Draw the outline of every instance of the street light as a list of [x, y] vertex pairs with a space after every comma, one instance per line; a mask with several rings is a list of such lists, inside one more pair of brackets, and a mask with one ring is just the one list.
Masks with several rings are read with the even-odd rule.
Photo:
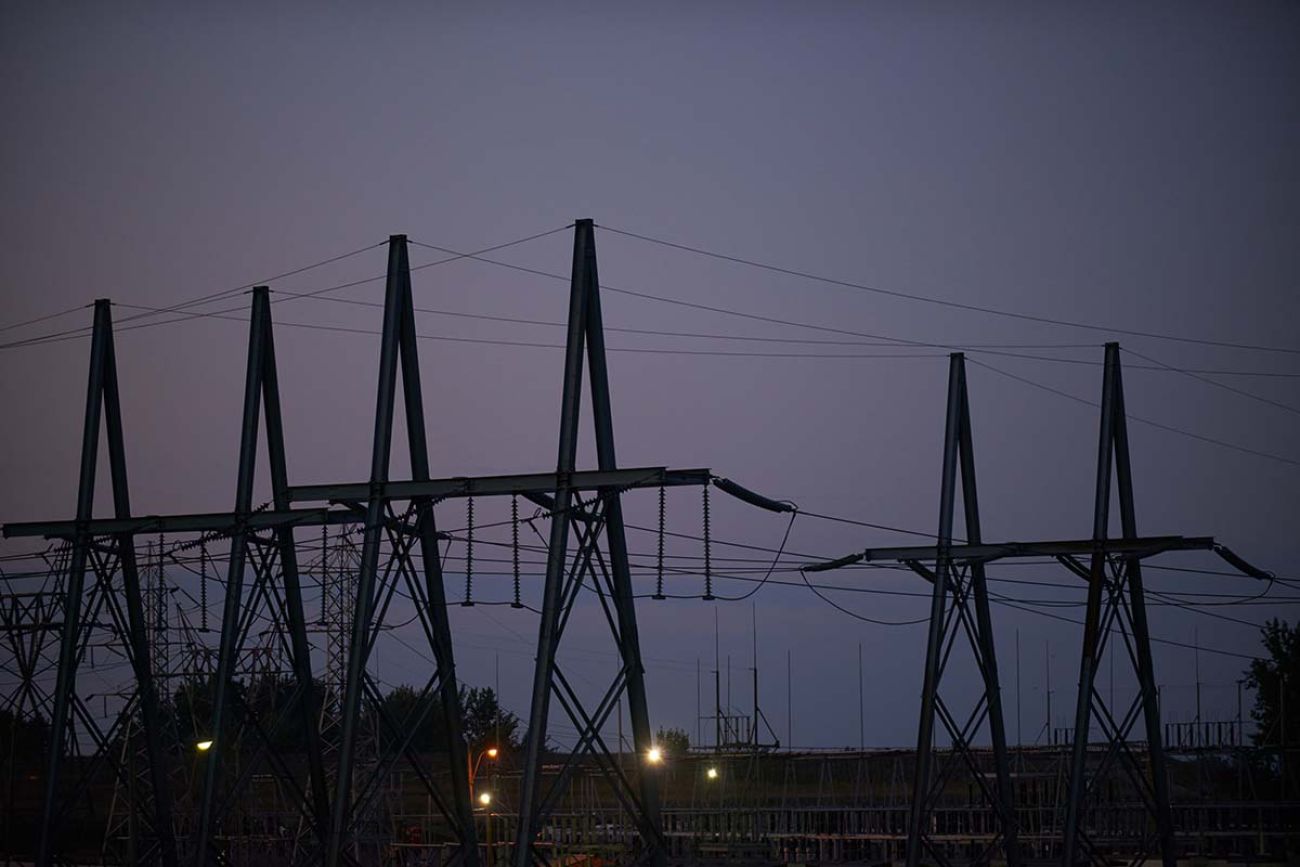
[[492, 832], [492, 815], [489, 810], [492, 800], [491, 792], [483, 792], [474, 797], [474, 784], [480, 763], [484, 757], [495, 760], [499, 755], [499, 749], [494, 746], [481, 751], [471, 764], [470, 756], [467, 752], [468, 787], [471, 799], [477, 801], [485, 811], [486, 839], [487, 848], [486, 857], [488, 867], [492, 867], [493, 861]]
[[467, 753], [467, 763], [469, 791], [472, 800], [474, 797], [474, 783], [480, 764], [484, 757], [495, 760], [499, 754], [499, 749], [496, 747], [489, 747], [479, 753], [477, 757], [470, 764], [470, 757]]
[[203, 740], [197, 742], [195, 745], [196, 749], [201, 752], [206, 752], [212, 747], [214, 742], [211, 740]]
[[713, 767], [709, 767], [706, 771], [706, 777], [710, 780], [714, 780], [718, 778], [719, 774], [717, 768]]
[[656, 746], [652, 746], [648, 751], [646, 756], [647, 760], [650, 764], [660, 764], [663, 760], [663, 754], [661, 749]]

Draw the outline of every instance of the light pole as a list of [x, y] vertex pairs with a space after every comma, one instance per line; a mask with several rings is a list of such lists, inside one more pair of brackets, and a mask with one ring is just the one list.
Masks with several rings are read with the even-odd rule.
[[467, 754], [467, 762], [470, 799], [474, 801], [474, 781], [480, 764], [484, 757], [495, 760], [499, 755], [499, 749], [496, 747], [489, 747], [480, 752], [475, 759], [471, 762]]
[[487, 792], [479, 793], [477, 800], [484, 810], [485, 820], [485, 829], [486, 863], [485, 867], [493, 867], [492, 819], [490, 808], [492, 797], [491, 793]]
[[468, 753], [467, 758], [468, 781], [471, 803], [476, 800], [483, 808], [485, 815], [486, 829], [487, 867], [491, 867], [492, 861], [491, 824], [491, 815], [488, 811], [492, 798], [491, 792], [484, 792], [475, 797], [475, 781], [479, 766], [484, 757], [494, 760], [499, 757], [499, 749], [494, 746], [481, 750], [471, 763]]

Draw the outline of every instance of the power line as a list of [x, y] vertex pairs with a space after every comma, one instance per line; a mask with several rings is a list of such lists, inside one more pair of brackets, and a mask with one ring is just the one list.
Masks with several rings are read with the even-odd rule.
[[86, 309], [87, 305], [78, 305], [62, 311], [48, 314], [24, 321], [0, 326], [0, 332], [6, 331], [27, 326], [56, 318]]
[[[1069, 359], [1005, 351], [981, 346], [923, 341], [802, 322], [689, 301], [618, 287], [602, 282], [600, 288], [606, 291], [656, 302], [787, 327], [792, 327], [833, 334], [884, 341], [915, 347], [936, 348], [1048, 362], [1100, 366], [1102, 362], [1079, 359]], [[569, 278], [563, 275], [473, 254], [464, 254], [467, 258], [523, 273], [568, 283]], [[1190, 372], [1224, 375], [1272, 376], [1292, 378], [1300, 378], [1300, 373], [1265, 371], [1240, 371], [1199, 370]], [[412, 244], [447, 253], [455, 253], [452, 249], [412, 240]], [[1053, 348], [1073, 348], [1078, 345], [1061, 344]], [[1137, 369], [1164, 369], [1142, 367]]]
[[[869, 587], [846, 587], [810, 583], [802, 569], [781, 571], [799, 571], [801, 583], [771, 578], [771, 568], [762, 579], [725, 572], [714, 572], [715, 577], [725, 580], [757, 583], [756, 590], [738, 597], [716, 597], [724, 601], [747, 598], [766, 584], [795, 587], [806, 587], [827, 604], [856, 619], [877, 625], [892, 626], [913, 625], [925, 621], [929, 617], [903, 621], [891, 621], [869, 618], [845, 608], [824, 595], [821, 591], [847, 592], [864, 594], [924, 598], [931, 594]], [[1056, 601], [1033, 600], [994, 594], [991, 600], [1003, 606], [1082, 626], [1080, 621], [1041, 610], [1044, 607], [1055, 607]], [[1148, 591], [1162, 600], [1160, 604], [1190, 610], [1197, 610], [1197, 603], [1187, 603], [1174, 599], [1158, 591]], [[1257, 628], [1259, 624], [1210, 612], [1198, 612], [1204, 615]], [[1200, 647], [1207, 652], [1247, 659], [1255, 658], [1245, 654], [1213, 648]], [[1193, 645], [1168, 639], [1152, 637], [1152, 642], [1191, 649]], [[678, 577], [699, 577], [700, 573], [684, 569], [672, 568], [667, 571]], [[257, 618], [273, 626], [278, 624], [260, 613]], [[410, 596], [395, 586], [394, 592], [409, 600]], [[675, 595], [670, 598], [703, 598], [693, 594], [689, 595]], [[509, 604], [509, 600], [503, 600], [498, 603], [486, 601], [482, 604]], [[222, 583], [219, 576], [210, 576], [210, 580]], [[649, 554], [634, 554], [633, 556], [649, 557]], [[777, 551], [779, 556], [781, 549], [765, 549]], [[640, 594], [638, 598], [643, 598], [649, 594]], [[736, 544], [723, 542], [718, 544]], [[185, 565], [177, 560], [178, 565]]]
[[[1272, 460], [1294, 466], [1300, 466], [1300, 461], [1279, 455], [1221, 440], [1127, 413], [1126, 418], [1158, 429], [1243, 453]], [[1067, 399], [1096, 409], [1099, 404], [1056, 388], [1009, 372], [972, 358], [971, 363], [978, 365], [998, 374]]]
[[[152, 312], [125, 318], [122, 322], [154, 315], [179, 311], [194, 306], [231, 297], [257, 285], [277, 280], [340, 261], [381, 246], [380, 242], [299, 267], [253, 283], [249, 283], [194, 298], [161, 308], [149, 308]], [[62, 337], [79, 332], [89, 333], [91, 326], [82, 326], [77, 328], [35, 337], [0, 345], [1, 350], [34, 343], [45, 342], [53, 338]], [[52, 318], [60, 314], [53, 314], [45, 318]]]
[[[642, 335], [786, 344], [878, 347], [883, 346], [897, 346], [901, 338], [879, 338], [877, 342], [857, 340], [820, 340], [705, 332], [699, 332], [621, 327], [606, 324], [603, 328], [607, 331]], [[415, 312], [452, 317], [522, 325], [567, 328], [567, 323], [563, 322], [420, 307], [415, 306]], [[966, 348], [1037, 349], [1095, 349], [1097, 344], [1043, 344], [997, 343], [993, 344], [967, 344]], [[313, 294], [297, 294], [283, 290], [275, 290], [279, 294], [364, 307], [383, 308], [382, 302], [346, 298], [315, 298]], [[941, 348], [941, 344], [920, 344], [916, 344]], [[567, 279], [557, 274], [552, 274], [553, 279]], [[1085, 362], [1093, 365], [1101, 362]], [[1287, 375], [1300, 377], [1298, 373]]]
[[648, 236], [603, 225], [599, 227], [607, 231], [655, 244], [750, 267], [830, 285], [940, 306], [1033, 322], [1109, 333], [1228, 348], [1300, 355], [1300, 348], [1268, 346], [1187, 337], [1162, 333], [1112, 327], [1022, 313], [926, 296], [846, 281], [773, 265]]
[[[1151, 636], [1149, 639], [1152, 643], [1156, 643], [1188, 649], [1198, 650], [1227, 656], [1250, 660], [1256, 659], [1256, 657], [1246, 654], [1214, 648], [1199, 646], [1178, 641]], [[993, 599], [995, 604], [1080, 626], [1085, 625], [1082, 621], [1040, 610], [1023, 606], [999, 599]]]
[[[932, 359], [945, 357], [934, 353], [880, 353], [832, 354], [743, 352], [634, 347], [605, 347], [608, 352], [663, 355], [726, 357], [817, 358], [900, 359]], [[564, 344], [558, 344], [491, 338], [477, 338], [446, 335], [416, 334], [417, 339], [434, 341], [556, 350], [564, 350]], [[335, 325], [277, 320], [277, 326], [327, 332], [379, 336], [383, 333], [377, 330]], [[187, 313], [185, 318], [209, 318], [241, 323], [248, 322], [246, 317], [234, 315], [234, 308], [225, 311]], [[124, 307], [146, 310], [155, 309], [143, 305], [119, 304]], [[168, 320], [168, 323], [149, 323], [166, 324], [182, 320]]]
[[[255, 282], [199, 297], [161, 308], [122, 304], [118, 306], [137, 306], [147, 312], [124, 318], [119, 324], [164, 313], [177, 312], [193, 307], [225, 299], [258, 285], [262, 285], [351, 257], [383, 245], [385, 241], [345, 253]], [[446, 258], [410, 267], [412, 272], [512, 247], [555, 234], [570, 228], [570, 224], [490, 246], [470, 253], [454, 253]], [[87, 336], [90, 330], [90, 325], [0, 345], [1, 350]], [[386, 274], [343, 283], [306, 293], [293, 293], [297, 297], [310, 297], [385, 279]], [[168, 322], [183, 321], [199, 313], [166, 321]]]
[[1198, 382], [1236, 394], [1240, 396], [1281, 409], [1294, 414], [1300, 415], [1300, 409], [1290, 405], [1223, 383], [1210, 379], [1196, 371], [1175, 367], [1130, 349], [1123, 349], [1126, 353], [1142, 359], [1163, 369], [1186, 376]]

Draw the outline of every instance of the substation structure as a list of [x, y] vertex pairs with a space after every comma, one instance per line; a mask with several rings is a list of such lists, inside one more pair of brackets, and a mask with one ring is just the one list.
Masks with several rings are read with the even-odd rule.
[[[616, 460], [593, 222], [575, 222], [558, 455], [554, 472], [431, 479], [406, 236], [390, 238], [370, 475], [362, 482], [289, 484], [268, 287], [253, 289], [235, 500], [229, 512], [137, 516], [130, 504], [110, 301], [96, 301], [75, 518], [4, 525], [5, 537], [51, 539], [43, 588], [0, 596], [7, 673], [17, 678], [3, 705], [11, 731], [0, 850], [44, 865], [102, 863], [190, 865], [441, 863], [637, 863], [892, 860], [943, 864], [1129, 862], [1215, 852], [1263, 857], [1296, 838], [1288, 793], [1260, 784], [1187, 800], [1182, 748], [1166, 750], [1155, 690], [1140, 564], [1166, 551], [1210, 550], [1249, 576], [1267, 577], [1208, 537], [1143, 537], [1137, 532], [1118, 345], [1106, 345], [1094, 525], [1088, 539], [989, 543], [981, 539], [964, 357], [952, 355], [936, 545], [868, 550], [804, 567], [810, 573], [865, 562], [902, 562], [933, 589], [916, 750], [842, 754], [783, 754], [759, 749], [649, 761], [652, 738], [622, 507], [625, 492], [699, 487], [705, 507], [704, 599], [712, 599], [707, 512], [710, 487], [771, 512], [796, 510], [701, 469], [620, 468]], [[485, 497], [526, 498], [550, 521], [532, 694], [524, 742], [493, 784], [501, 800], [489, 808], [474, 803], [440, 556], [435, 503], [464, 500], [473, 544], [473, 501]], [[1076, 719], [1069, 745], [1032, 750], [1008, 747], [984, 569], [990, 561], [1050, 557], [1088, 587]], [[367, 666], [396, 595], [411, 600], [433, 665], [409, 710], [396, 718]], [[621, 663], [611, 683], [594, 696], [577, 689], [556, 661], [566, 628], [583, 590], [595, 593]], [[973, 655], [984, 689], [974, 708], [956, 708], [943, 699], [943, 675], [956, 648]], [[1123, 653], [1140, 686], [1131, 706], [1110, 707], [1093, 680], [1105, 653]], [[589, 378], [597, 468], [577, 469], [583, 373]], [[392, 480], [389, 470], [399, 377], [411, 478]], [[203, 601], [199, 624], [172, 603], [177, 565], [192, 573]], [[107, 443], [113, 517], [93, 516], [101, 428]], [[612, 749], [601, 734], [625, 699], [632, 727], [632, 753]], [[559, 754], [546, 743], [554, 703], [577, 732], [576, 748]], [[259, 443], [264, 439], [273, 500], [252, 502]], [[303, 575], [319, 575], [323, 603], [314, 622], [304, 607]], [[224, 584], [220, 617], [208, 625], [207, 582]], [[439, 717], [433, 751], [413, 747], [414, 734]], [[1245, 756], [1239, 724], [1217, 753]], [[325, 634], [324, 671], [311, 657], [312, 632]], [[953, 536], [959, 486], [966, 541]], [[1121, 531], [1111, 534], [1112, 475]], [[225, 550], [224, 571], [212, 569], [212, 548]], [[515, 518], [515, 604], [518, 608], [518, 525]], [[17, 751], [20, 735], [41, 746]]]

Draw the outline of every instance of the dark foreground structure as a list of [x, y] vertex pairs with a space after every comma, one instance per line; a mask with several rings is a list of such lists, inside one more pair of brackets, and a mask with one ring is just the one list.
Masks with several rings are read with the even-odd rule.
[[[937, 534], [934, 545], [869, 549], [803, 568], [808, 573], [886, 564], [908, 568], [932, 595], [915, 751], [786, 755], [756, 750], [655, 760], [633, 589], [634, 565], [664, 599], [664, 491], [691, 488], [701, 495], [703, 558], [697, 573], [713, 602], [709, 496], [714, 489], [768, 513], [796, 510], [705, 470], [618, 467], [592, 221], [576, 222], [556, 469], [508, 476], [431, 478], [406, 236], [390, 238], [370, 475], [366, 480], [297, 486], [288, 482], [269, 288], [253, 289], [235, 503], [231, 512], [140, 516], [131, 512], [110, 302], [96, 302], [78, 491], [73, 519], [5, 524], [5, 537], [48, 540], [51, 546], [5, 582], [0, 630], [14, 687], [3, 699], [8, 731], [3, 849], [39, 863], [226, 864], [532, 863], [725, 861], [901, 861], [907, 864], [1141, 863], [1158, 858], [1167, 867], [1189, 855], [1277, 859], [1295, 841], [1286, 752], [1244, 749], [1241, 727], [1170, 751], [1158, 707], [1141, 567], [1144, 560], [1170, 551], [1211, 551], [1248, 577], [1268, 577], [1209, 537], [1142, 536], [1137, 528], [1119, 346], [1105, 347], [1093, 526], [1087, 538], [989, 543], [981, 535], [965, 358], [951, 355]], [[464, 605], [474, 605], [475, 501], [508, 500], [516, 607], [519, 601], [520, 551], [537, 556], [545, 570], [527, 731], [489, 805], [474, 799], [475, 754], [464, 734], [440, 543], [463, 545]], [[1014, 752], [1008, 745], [984, 567], [1018, 557], [1054, 564], [1088, 588], [1074, 726], [1060, 746]], [[397, 598], [410, 602], [431, 668], [399, 715], [387, 704], [370, 662]], [[558, 661], [567, 624], [599, 610], [620, 660], [612, 681], [594, 692], [575, 688]], [[622, 499], [647, 488], [661, 497], [657, 556], [637, 564], [628, 546]], [[981, 689], [973, 708], [946, 701], [942, 683], [953, 653], [971, 654]], [[1117, 707], [1095, 688], [1095, 674], [1108, 653], [1120, 658], [1138, 687]], [[594, 426], [595, 469], [577, 468], [584, 377]], [[94, 517], [100, 435], [105, 434], [113, 517]], [[411, 477], [394, 481], [389, 471], [399, 396]], [[576, 733], [577, 749], [561, 755], [548, 749], [548, 724], [558, 708]], [[434, 505], [449, 501], [465, 503], [466, 527], [451, 534], [435, 526]], [[264, 443], [273, 499], [254, 504], [255, 472]], [[624, 702], [631, 725], [631, 751], [606, 741]], [[521, 544], [519, 528], [548, 522], [545, 544]], [[306, 581], [321, 594], [315, 619], [304, 601]], [[208, 582], [222, 600], [209, 628]], [[441, 719], [429, 751], [416, 744]], [[596, 595], [599, 608], [576, 605], [583, 592]], [[539, 511], [520, 519], [520, 499]]]
[[[667, 860], [674, 864], [893, 864], [905, 859], [915, 752], [908, 750], [701, 753], [666, 759], [660, 778]], [[1286, 796], [1273, 769], [1279, 753], [1237, 744], [1235, 722], [1202, 727], [1200, 745], [1190, 745], [1197, 731], [1183, 730], [1189, 744], [1168, 750], [1175, 839], [1179, 863], [1289, 863], [1300, 844], [1300, 800]], [[459, 852], [454, 826], [428, 802], [422, 781], [410, 770], [389, 775], [354, 838], [349, 857], [367, 865], [425, 865], [449, 863]], [[535, 845], [552, 864], [623, 864], [635, 847], [636, 827], [598, 766], [584, 761], [574, 772], [563, 800], [550, 815]], [[254, 867], [302, 861], [305, 853], [299, 806], [271, 772], [255, 772], [238, 808], [231, 811], [219, 840], [224, 863]], [[1068, 745], [1011, 749], [1021, 855], [1027, 863], [1059, 862], [1063, 796], [1071, 755]], [[65, 833], [68, 864], [135, 864], [148, 832], [117, 803], [113, 776], [105, 770], [91, 784], [88, 802], [106, 806], [106, 811], [82, 810], [71, 816]], [[947, 786], [934, 811], [928, 831], [948, 863], [970, 864], [999, 833], [998, 816], [968, 783]], [[1134, 789], [1114, 786], [1084, 817], [1088, 835], [1109, 860], [1128, 863], [1148, 818]], [[481, 862], [508, 864], [519, 816], [510, 793], [518, 790], [519, 772], [510, 755], [479, 783], [504, 797], [475, 811]], [[8, 837], [19, 854], [31, 845], [40, 807], [39, 788], [31, 783], [10, 788]], [[193, 793], [178, 786], [176, 820], [181, 839], [194, 832]], [[435, 776], [445, 777], [445, 755], [423, 755], [420, 762]], [[994, 776], [991, 750], [972, 751], [984, 773]], [[544, 764], [544, 777], [549, 783], [565, 757]], [[1105, 748], [1098, 743], [1088, 750], [1090, 764], [1101, 761]], [[630, 770], [637, 758], [623, 753], [616, 761]]]

